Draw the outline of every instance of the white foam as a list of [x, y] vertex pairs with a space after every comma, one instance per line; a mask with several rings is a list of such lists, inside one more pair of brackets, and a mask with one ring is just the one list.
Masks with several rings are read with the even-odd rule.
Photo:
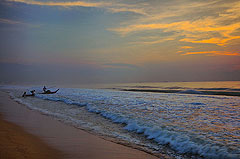
[[[135, 122], [127, 119], [123, 117], [109, 113], [103, 111], [103, 112], [96, 110], [90, 106], [87, 106], [87, 109], [91, 112], [99, 113], [104, 117], [112, 120], [113, 122], [118, 123], [123, 123], [127, 125], [123, 128], [129, 131], [132, 131], [140, 134], [144, 134], [148, 139], [152, 139], [160, 144], [167, 145], [171, 145], [169, 146], [180, 153], [190, 153], [195, 154], [209, 158], [235, 158], [240, 157], [236, 154], [229, 154], [226, 148], [223, 148], [209, 144], [208, 142], [202, 143], [204, 144], [195, 143], [187, 136], [183, 135], [185, 134], [180, 134], [166, 130], [160, 130], [158, 129], [145, 126], [141, 126]], [[62, 101], [68, 104], [70, 103], [73, 104], [72, 102], [66, 101]]]
[[[196, 154], [208, 158], [239, 158], [239, 150], [237, 146], [233, 149], [224, 142], [217, 143], [222, 139], [226, 141], [238, 143], [238, 139], [225, 138], [226, 133], [221, 131], [211, 132], [211, 125], [216, 126], [214, 123], [219, 124], [220, 122], [231, 123], [227, 125], [231, 129], [239, 124], [238, 110], [234, 106], [240, 104], [240, 98], [227, 97], [223, 100], [216, 98], [210, 98], [192, 95], [164, 94], [141, 93], [131, 92], [124, 92], [100, 90], [80, 89], [62, 89], [57, 95], [37, 95], [36, 97], [46, 100], [61, 102], [86, 108], [90, 112], [99, 114], [115, 123], [125, 124], [124, 129], [133, 132], [144, 135], [147, 139], [152, 140], [162, 145], [168, 145], [173, 149], [180, 153], [185, 153]], [[70, 116], [64, 116], [64, 114], [56, 113], [51, 113], [44, 109], [40, 109], [29, 106], [33, 109], [37, 110], [66, 121], [76, 122], [76, 120]], [[201, 124], [205, 124], [209, 130], [205, 132], [201, 132]], [[237, 135], [237, 132], [229, 131], [228, 137], [229, 136]], [[221, 116], [218, 111], [224, 112], [225, 116]], [[217, 116], [220, 117], [213, 120], [211, 116]], [[196, 111], [198, 112], [198, 116], [193, 116]], [[192, 116], [191, 121], [188, 121], [189, 116]], [[217, 142], [216, 142], [219, 137], [221, 139]], [[228, 105], [234, 105], [231, 107]], [[226, 114], [231, 114], [226, 116]]]

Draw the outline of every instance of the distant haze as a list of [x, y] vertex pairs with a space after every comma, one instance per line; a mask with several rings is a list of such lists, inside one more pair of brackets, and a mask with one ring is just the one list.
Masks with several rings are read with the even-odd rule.
[[84, 83], [108, 83], [141, 82], [180, 81], [207, 81], [240, 80], [240, 0], [215, 0], [211, 1], [203, 0], [158, 0], [130, 0], [88, 0], [84, 1], [78, 0], [71, 0], [67, 1], [61, 0], [2, 0], [0, 4], [0, 83]]

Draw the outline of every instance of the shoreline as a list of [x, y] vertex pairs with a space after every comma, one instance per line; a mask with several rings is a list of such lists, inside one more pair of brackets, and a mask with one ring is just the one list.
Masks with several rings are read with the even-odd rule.
[[[84, 158], [93, 159], [97, 158], [108, 159], [113, 158], [136, 159], [134, 158], [143, 159], [156, 159], [157, 157], [142, 151], [108, 141], [87, 132], [62, 123], [48, 116], [42, 114], [33, 110], [31, 110], [12, 100], [8, 94], [4, 92], [0, 91], [0, 96], [1, 100], [0, 104], [1, 106], [0, 111], [6, 119], [6, 120], [14, 123], [18, 125], [31, 134], [36, 136], [45, 142], [50, 146], [64, 153], [64, 158]], [[3, 107], [4, 103], [9, 106]]]

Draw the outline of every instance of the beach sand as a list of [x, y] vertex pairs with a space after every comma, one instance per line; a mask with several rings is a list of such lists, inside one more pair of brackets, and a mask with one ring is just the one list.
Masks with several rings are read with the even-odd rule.
[[2, 119], [1, 115], [0, 117], [0, 158], [3, 159], [52, 159], [56, 159], [63, 158], [60, 156], [62, 156], [61, 152], [54, 149], [49, 146], [37, 137], [28, 133], [20, 127], [15, 124], [9, 122]]
[[24, 156], [29, 156], [29, 158], [60, 158], [60, 156], [63, 158], [96, 159], [154, 159], [158, 158], [154, 156], [139, 150], [128, 147], [108, 141], [84, 131], [65, 124], [50, 117], [29, 109], [22, 105], [12, 100], [7, 93], [0, 91], [0, 112], [5, 121], [1, 120], [0, 136], [1, 140], [0, 149], [1, 154], [0, 158], [22, 158], [28, 158]]

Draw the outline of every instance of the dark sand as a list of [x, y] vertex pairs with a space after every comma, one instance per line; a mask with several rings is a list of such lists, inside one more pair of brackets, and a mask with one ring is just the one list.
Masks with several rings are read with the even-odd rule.
[[[3, 124], [4, 126], [0, 129], [1, 143], [1, 154], [6, 152], [6, 155], [13, 154], [20, 156], [24, 155], [25, 156], [32, 155], [35, 157], [29, 157], [34, 159], [38, 157], [41, 158], [59, 158], [60, 153], [63, 158], [95, 159], [156, 159], [156, 157], [144, 152], [111, 142], [98, 137], [88, 133], [84, 131], [62, 123], [48, 116], [40, 114], [41, 113], [31, 110], [27, 109], [26, 106], [20, 104], [14, 101], [10, 98], [8, 94], [0, 91], [0, 112], [3, 116], [4, 120], [11, 121], [15, 125], [5, 121], [1, 121], [1, 128]], [[25, 143], [25, 147], [24, 151], [19, 148]], [[10, 139], [6, 139], [6, 135], [14, 138]], [[8, 134], [12, 130], [13, 135]], [[10, 146], [4, 146], [8, 144], [13, 144]], [[15, 136], [19, 136], [21, 138], [15, 138]], [[12, 158], [22, 158], [13, 156]], [[38, 149], [40, 151], [35, 153]], [[27, 133], [33, 134], [32, 136]], [[53, 157], [49, 156], [53, 154]], [[16, 126], [15, 124], [20, 125]], [[28, 133], [25, 132], [25, 129]], [[26, 135], [26, 138], [23, 137]], [[43, 144], [45, 143], [49, 145]], [[45, 157], [43, 156], [48, 155]]]

